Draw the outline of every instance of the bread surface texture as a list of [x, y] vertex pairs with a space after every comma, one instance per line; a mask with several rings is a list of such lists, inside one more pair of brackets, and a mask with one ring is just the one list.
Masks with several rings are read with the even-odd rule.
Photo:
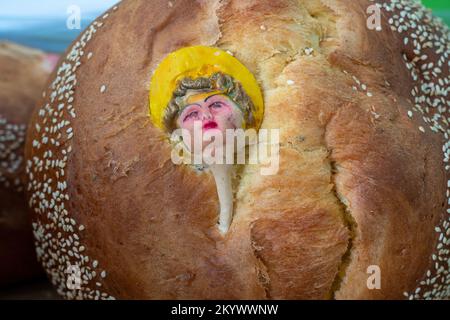
[[[413, 1], [321, 0], [132, 0], [124, 0], [90, 25], [67, 51], [33, 115], [26, 148], [28, 198], [34, 214], [33, 225], [39, 259], [59, 293], [72, 299], [373, 299], [444, 298], [449, 296], [449, 277], [448, 153], [448, 132], [449, 32]], [[261, 129], [280, 129], [280, 163], [277, 175], [261, 176], [260, 165], [244, 165], [235, 185], [235, 211], [230, 230], [224, 237], [216, 228], [219, 206], [214, 180], [210, 173], [173, 163], [166, 133], [154, 126], [149, 115], [149, 93], [152, 73], [169, 53], [181, 48], [196, 45], [216, 47], [230, 52], [252, 72], [263, 91], [265, 111]], [[369, 29], [367, 8], [378, 2], [381, 15], [381, 30]], [[80, 275], [80, 286], [67, 288], [68, 267], [75, 266]], [[381, 271], [381, 287], [375, 290], [367, 283], [374, 265]]]

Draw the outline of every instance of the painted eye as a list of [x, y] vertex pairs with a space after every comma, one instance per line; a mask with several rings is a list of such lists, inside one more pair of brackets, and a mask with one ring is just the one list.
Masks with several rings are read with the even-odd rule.
[[184, 121], [194, 118], [196, 118], [198, 115], [198, 111], [194, 111], [190, 112], [186, 117], [185, 115]]
[[216, 102], [214, 103], [209, 106], [210, 108], [217, 109], [222, 108], [222, 103], [218, 102]]

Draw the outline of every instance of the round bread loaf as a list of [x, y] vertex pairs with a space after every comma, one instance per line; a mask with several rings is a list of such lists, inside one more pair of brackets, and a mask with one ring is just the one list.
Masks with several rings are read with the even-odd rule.
[[[321, 0], [132, 0], [124, 0], [92, 23], [69, 48], [32, 118], [26, 150], [29, 203], [35, 212], [33, 225], [39, 258], [59, 293], [70, 299], [401, 299], [444, 298], [450, 296], [449, 162], [449, 29], [415, 1]], [[234, 214], [229, 230], [224, 234], [216, 227], [221, 206], [212, 172], [172, 162], [172, 146], [165, 131], [154, 123], [150, 110], [149, 94], [154, 72], [170, 53], [192, 45], [221, 49], [237, 58], [255, 76], [264, 97], [264, 114], [260, 129], [280, 129], [279, 171], [274, 175], [261, 175], [261, 165], [243, 165], [233, 180]]]
[[20, 280], [24, 280], [42, 273], [42, 270], [37, 262], [34, 246], [29, 213], [23, 187], [25, 170], [24, 161], [24, 149], [27, 125], [34, 106], [41, 94], [48, 76], [56, 62], [54, 55], [46, 55], [42, 52], [7, 42], [0, 42], [0, 262], [0, 285], [10, 284]]

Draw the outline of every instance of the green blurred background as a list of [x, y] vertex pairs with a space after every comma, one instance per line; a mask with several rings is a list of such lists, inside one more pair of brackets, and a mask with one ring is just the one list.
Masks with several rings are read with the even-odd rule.
[[440, 17], [448, 24], [446, 25], [450, 25], [450, 0], [422, 0], [422, 3], [429, 8], [431, 8], [434, 14]]

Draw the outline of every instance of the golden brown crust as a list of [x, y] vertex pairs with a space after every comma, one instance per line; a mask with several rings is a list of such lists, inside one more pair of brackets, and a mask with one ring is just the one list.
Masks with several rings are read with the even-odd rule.
[[0, 205], [0, 261], [2, 261], [0, 268], [0, 285], [7, 284], [32, 277], [41, 272], [36, 259], [27, 205], [23, 191], [24, 169], [24, 148], [27, 125], [33, 108], [36, 101], [41, 94], [49, 72], [43, 52], [6, 42], [0, 42]]
[[[35, 210], [35, 234], [41, 250], [40, 259], [60, 292], [70, 298], [288, 299], [357, 298], [401, 298], [414, 292], [430, 264], [438, 241], [435, 227], [445, 219], [447, 175], [442, 162], [443, 133], [433, 133], [418, 111], [411, 120], [407, 114], [414, 104], [410, 93], [415, 84], [403, 60], [403, 38], [392, 31], [384, 16], [382, 31], [367, 30], [365, 12], [371, 1], [283, 0], [174, 1], [134, 1], [123, 2], [96, 21], [78, 40], [68, 54], [33, 119], [38, 124], [55, 119], [59, 127], [49, 135], [30, 132], [27, 144], [30, 202]], [[148, 94], [150, 77], [160, 61], [170, 52], [188, 45], [216, 46], [232, 52], [255, 75], [264, 91], [265, 115], [262, 128], [280, 128], [280, 171], [274, 176], [260, 176], [259, 166], [245, 166], [238, 181], [235, 216], [229, 233], [224, 238], [216, 228], [219, 205], [211, 174], [172, 164], [170, 157], [170, 146], [162, 132], [153, 126], [148, 115]], [[74, 263], [82, 268], [82, 290], [67, 290], [64, 283], [66, 266]], [[381, 290], [368, 290], [367, 285], [367, 267], [377, 264], [381, 269]], [[47, 194], [37, 183], [45, 181], [56, 193]], [[40, 162], [50, 149], [55, 163]], [[443, 69], [441, 76], [448, 76], [448, 69]]]

